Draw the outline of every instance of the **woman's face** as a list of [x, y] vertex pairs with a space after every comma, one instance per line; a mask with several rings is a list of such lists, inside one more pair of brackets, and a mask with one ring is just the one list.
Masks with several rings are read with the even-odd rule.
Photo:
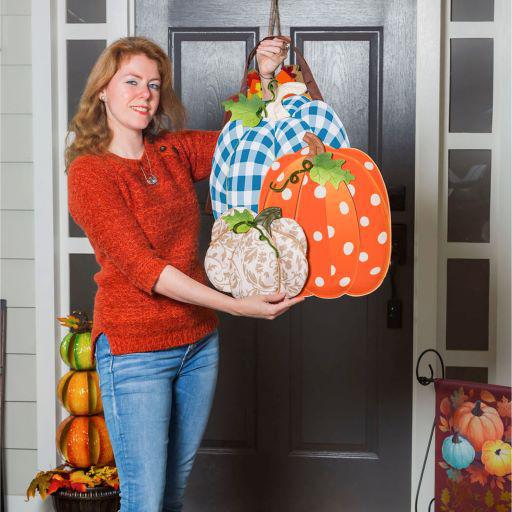
[[161, 81], [156, 62], [142, 54], [130, 56], [122, 61], [120, 67], [100, 95], [100, 98], [104, 98], [109, 126], [114, 131], [121, 129], [140, 130], [145, 129], [149, 124], [159, 105]]

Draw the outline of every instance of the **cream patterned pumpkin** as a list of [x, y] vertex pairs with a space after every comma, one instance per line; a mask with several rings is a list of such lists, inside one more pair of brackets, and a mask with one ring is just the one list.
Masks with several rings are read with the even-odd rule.
[[307, 250], [307, 242], [304, 232], [297, 222], [288, 218], [282, 218], [280, 208], [268, 208], [257, 216], [248, 209], [231, 209], [215, 222], [212, 231], [212, 239], [205, 258], [205, 268], [209, 279], [216, 288], [224, 292], [228, 292], [237, 298], [258, 294], [270, 294], [284, 291], [287, 297], [293, 297], [299, 294], [305, 283], [308, 275]]

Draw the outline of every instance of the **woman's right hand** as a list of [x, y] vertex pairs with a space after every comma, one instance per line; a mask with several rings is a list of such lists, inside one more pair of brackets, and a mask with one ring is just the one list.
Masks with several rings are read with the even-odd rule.
[[256, 295], [243, 298], [235, 299], [233, 314], [237, 316], [243, 316], [263, 319], [272, 320], [287, 311], [294, 305], [303, 301], [304, 297], [285, 298], [285, 293], [276, 293], [269, 295]]

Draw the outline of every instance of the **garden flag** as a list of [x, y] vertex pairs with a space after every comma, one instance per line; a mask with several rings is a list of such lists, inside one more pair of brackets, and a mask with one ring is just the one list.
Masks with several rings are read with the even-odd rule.
[[511, 508], [511, 388], [509, 387], [454, 380], [436, 379], [436, 442], [435, 465], [435, 512], [509, 512]]

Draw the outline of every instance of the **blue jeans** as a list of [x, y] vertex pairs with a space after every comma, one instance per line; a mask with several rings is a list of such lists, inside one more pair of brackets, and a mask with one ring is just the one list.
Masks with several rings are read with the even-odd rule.
[[105, 418], [119, 474], [121, 495], [121, 512], [181, 512], [185, 487], [210, 414], [217, 377], [219, 348], [218, 341], [218, 331], [214, 332], [195, 343], [166, 350], [112, 356], [106, 334], [100, 334], [96, 344], [96, 359]]

